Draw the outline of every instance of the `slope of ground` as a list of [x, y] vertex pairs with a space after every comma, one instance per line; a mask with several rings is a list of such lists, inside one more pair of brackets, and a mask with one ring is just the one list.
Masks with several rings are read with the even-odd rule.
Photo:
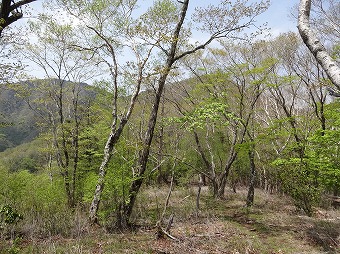
[[173, 191], [165, 217], [169, 218], [170, 214], [174, 214], [174, 221], [170, 232], [175, 240], [169, 238], [157, 239], [155, 225], [162, 211], [167, 192], [167, 188], [146, 188], [140, 196], [135, 211], [136, 222], [137, 228], [132, 232], [110, 233], [99, 227], [95, 228], [88, 228], [85, 215], [77, 215], [78, 225], [72, 238], [66, 238], [58, 235], [43, 239], [35, 238], [23, 239], [13, 245], [9, 240], [6, 248], [15, 247], [22, 253], [173, 253], [205, 253], [209, 254], [216, 253], [251, 253], [255, 254], [294, 253], [340, 253], [339, 239], [340, 233], [340, 210], [332, 210], [316, 209], [314, 217], [308, 217], [296, 211], [294, 207], [286, 197], [264, 193], [258, 189], [254, 207], [249, 209], [244, 208], [246, 191], [241, 189], [238, 193], [228, 193], [225, 200], [215, 200], [210, 197], [208, 190], [203, 189], [198, 214], [196, 208], [196, 188], [186, 189], [177, 188]]

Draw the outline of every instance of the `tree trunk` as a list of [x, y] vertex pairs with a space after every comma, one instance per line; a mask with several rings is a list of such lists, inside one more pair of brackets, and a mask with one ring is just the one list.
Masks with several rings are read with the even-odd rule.
[[[159, 132], [159, 139], [158, 156], [157, 161], [158, 159], [157, 165], [158, 163], [158, 169], [157, 167], [158, 173], [157, 182], [158, 184], [167, 183], [167, 174], [166, 176], [162, 169], [162, 164], [164, 149], [164, 128], [163, 123], [160, 127]], [[165, 105], [165, 101], [163, 97], [161, 111], [161, 118], [165, 117], [164, 116]]]
[[[93, 199], [90, 207], [89, 214], [89, 221], [91, 224], [98, 223], [97, 214], [99, 207], [102, 192], [104, 188], [104, 183], [106, 172], [107, 166], [113, 154], [115, 146], [119, 140], [122, 133], [134, 109], [136, 101], [138, 97], [140, 89], [143, 79], [143, 70], [147, 60], [141, 62], [138, 68], [138, 78], [135, 90], [131, 97], [129, 105], [126, 114], [120, 120], [118, 127], [117, 128], [118, 116], [117, 108], [118, 96], [118, 64], [117, 64], [115, 52], [111, 44], [97, 31], [92, 28], [98, 36], [103, 39], [110, 50], [111, 56], [112, 54], [113, 66], [115, 68], [110, 68], [114, 83], [114, 88], [113, 109], [112, 114], [113, 120], [111, 126], [111, 131], [107, 140], [104, 150], [104, 155], [99, 170], [98, 179]], [[124, 215], [124, 205], [119, 206], [119, 213]]]
[[202, 179], [201, 177], [198, 184], [198, 188], [196, 198], [196, 217], [198, 217], [200, 212], [200, 196], [203, 183]]
[[200, 182], [202, 186], [206, 186], [207, 184], [206, 175], [205, 175], [201, 173], [199, 175], [199, 182]]
[[119, 128], [116, 130], [112, 130], [106, 143], [104, 151], [104, 156], [101, 165], [100, 164], [98, 179], [93, 199], [90, 207], [89, 214], [89, 221], [91, 224], [98, 223], [97, 215], [97, 211], [98, 211], [102, 192], [104, 187], [104, 183], [106, 172], [106, 168], [112, 156], [113, 150], [115, 145], [118, 141], [126, 123], [127, 123], [127, 119], [123, 119], [120, 123]]
[[143, 177], [146, 170], [152, 141], [156, 124], [160, 100], [165, 83], [167, 76], [170, 71], [169, 67], [168, 70], [163, 74], [158, 83], [159, 86], [155, 97], [151, 113], [149, 120], [148, 127], [146, 134], [146, 138], [144, 140], [143, 145], [143, 149], [139, 152], [138, 167], [136, 171], [137, 173], [135, 177], [136, 179], [132, 181], [129, 191], [129, 200], [124, 207], [125, 211], [124, 212], [124, 216], [126, 220], [129, 220], [140, 188], [143, 182]]
[[[338, 199], [334, 199], [332, 202], [332, 206], [336, 209], [338, 209], [340, 206], [339, 200]], [[338, 186], [334, 186], [333, 192], [333, 196], [336, 197], [338, 197], [340, 193], [339, 188]]]
[[[209, 162], [205, 155], [200, 142], [199, 139], [199, 137], [196, 131], [194, 129], [193, 133], [194, 133], [195, 142], [197, 146], [198, 152], [200, 155], [203, 161], [208, 172], [208, 173], [213, 172], [212, 167], [213, 169], [212, 163]], [[201, 181], [203, 186], [206, 186], [206, 176], [202, 173], [199, 174], [200, 181], [200, 183]], [[217, 177], [214, 174], [212, 177], [213, 179]]]
[[252, 144], [248, 153], [250, 164], [250, 176], [249, 187], [247, 197], [246, 206], [249, 207], [253, 205], [254, 199], [254, 192], [256, 176], [255, 158], [255, 154], [254, 145]]
[[328, 53], [323, 45], [319, 40], [311, 29], [309, 21], [310, 17], [311, 5], [312, 0], [300, 0], [298, 22], [298, 29], [302, 39], [319, 64], [320, 64], [327, 74], [332, 83], [336, 86], [339, 91], [340, 89], [340, 68], [337, 63]]
[[161, 98], [167, 78], [175, 61], [180, 58], [175, 59], [176, 57], [177, 47], [179, 35], [182, 28], [189, 4], [189, 0], [185, 0], [182, 4], [182, 8], [180, 18], [178, 22], [172, 38], [171, 47], [167, 55], [167, 60], [162, 72], [158, 81], [158, 88], [157, 88], [151, 112], [149, 119], [148, 127], [146, 133], [143, 143], [143, 147], [139, 154], [138, 164], [136, 179], [132, 181], [129, 191], [129, 199], [127, 203], [124, 207], [125, 208], [124, 215], [126, 220], [129, 220], [140, 188], [143, 182], [143, 177], [146, 170], [148, 160], [152, 141], [157, 120], [159, 106], [160, 104]]
[[214, 193], [214, 197], [222, 199], [224, 198], [226, 183], [227, 183], [227, 179], [229, 175], [231, 167], [235, 160], [237, 156], [237, 153], [233, 147], [230, 155], [228, 161], [225, 166], [224, 171], [220, 176], [218, 179], [218, 186], [217, 193]]

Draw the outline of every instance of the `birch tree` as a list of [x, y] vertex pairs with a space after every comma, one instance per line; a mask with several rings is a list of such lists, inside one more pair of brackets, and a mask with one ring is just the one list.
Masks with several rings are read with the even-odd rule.
[[301, 0], [299, 5], [298, 26], [299, 32], [304, 42], [314, 56], [318, 62], [320, 64], [327, 74], [332, 83], [336, 86], [337, 90], [340, 90], [340, 67], [336, 60], [333, 59], [327, 51], [324, 45], [320, 41], [310, 26], [310, 16], [312, 1], [310, 0]]

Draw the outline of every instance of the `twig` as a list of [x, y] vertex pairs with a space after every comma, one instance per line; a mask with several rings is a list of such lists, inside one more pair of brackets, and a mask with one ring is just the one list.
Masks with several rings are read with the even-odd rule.
[[162, 221], [164, 217], [166, 210], [168, 206], [169, 202], [173, 187], [174, 175], [174, 171], [173, 169], [172, 174], [171, 181], [169, 190], [166, 200], [163, 211], [162, 215], [160, 219]]
[[181, 203], [182, 202], [191, 196], [192, 195], [188, 195], [181, 200], [178, 202]]
[[199, 215], [200, 205], [200, 198], [201, 190], [203, 183], [201, 178], [199, 182], [198, 189], [196, 199], [196, 217], [200, 216]]
[[163, 229], [161, 227], [162, 232], [171, 239], [177, 241], [178, 241], [180, 240], [176, 238], [167, 232]]
[[[178, 241], [178, 239], [177, 239], [170, 234], [170, 230], [173, 222], [174, 216], [175, 215], [171, 214], [167, 225], [165, 229], [162, 228], [161, 225], [164, 219], [164, 218], [169, 202], [173, 187], [174, 177], [174, 169], [172, 171], [172, 175], [171, 182], [169, 190], [161, 217], [160, 218], [156, 223], [157, 231], [156, 236], [157, 234], [157, 239], [163, 238], [165, 236], [169, 237], [170, 239]], [[175, 163], [174, 162], [174, 166], [173, 168], [175, 167]]]

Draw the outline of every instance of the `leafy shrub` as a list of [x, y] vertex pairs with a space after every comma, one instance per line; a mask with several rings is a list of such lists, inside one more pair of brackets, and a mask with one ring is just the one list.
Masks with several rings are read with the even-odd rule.
[[282, 185], [284, 192], [292, 197], [295, 205], [298, 209], [302, 209], [310, 217], [313, 213], [313, 207], [319, 203], [320, 197], [321, 189], [318, 182], [317, 172], [308, 167], [307, 162], [298, 158], [292, 158], [288, 159], [278, 159], [272, 164], [277, 167], [278, 171], [278, 175]]
[[0, 210], [0, 221], [1, 223], [10, 224], [15, 224], [24, 218], [23, 217], [21, 214], [20, 214], [14, 209], [11, 206], [7, 205], [3, 205]]
[[[0, 198], [0, 203], [7, 204], [3, 210], [7, 217], [6, 221], [19, 221], [20, 216], [26, 218], [20, 224], [20, 232], [28, 236], [37, 236], [44, 237], [57, 234], [66, 235], [71, 235], [74, 219], [73, 210], [68, 208], [64, 188], [63, 182], [60, 176], [55, 176], [52, 178], [46, 173], [32, 174], [27, 171], [23, 171], [12, 173], [5, 172], [5, 170], [0, 170], [3, 174], [0, 175], [0, 183], [2, 187]], [[21, 214], [17, 213], [14, 209], [10, 210], [11, 206], [19, 210]]]

